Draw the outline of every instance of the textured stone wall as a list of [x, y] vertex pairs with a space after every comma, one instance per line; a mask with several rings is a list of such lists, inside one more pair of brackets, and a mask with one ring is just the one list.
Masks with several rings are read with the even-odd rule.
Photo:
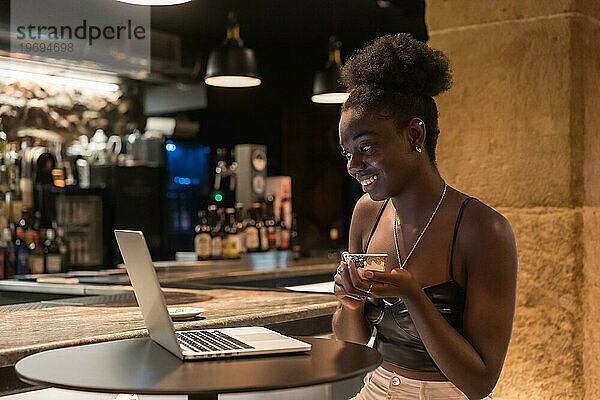
[[494, 393], [498, 399], [593, 399], [600, 388], [600, 215], [600, 2], [579, 0], [517, 1], [428, 0], [426, 13], [431, 46], [447, 52], [453, 65], [455, 83], [451, 91], [438, 98], [441, 131], [438, 158], [440, 171], [450, 184], [479, 198], [504, 214], [510, 221], [516, 234], [519, 256], [517, 306], [513, 335], [504, 370]]
[[[583, 225], [584, 272], [585, 284], [583, 288], [584, 332], [583, 355], [585, 394], [585, 399], [591, 399], [600, 393], [600, 21], [600, 3], [596, 1], [586, 2], [582, 0], [582, 4], [590, 8], [590, 14], [596, 18], [588, 17], [575, 26], [574, 46], [577, 50], [574, 64], [579, 67], [582, 97], [582, 105], [574, 104], [581, 112], [582, 127], [574, 127], [574, 133], [583, 132], [583, 170], [584, 180]], [[591, 9], [592, 4], [595, 8]]]

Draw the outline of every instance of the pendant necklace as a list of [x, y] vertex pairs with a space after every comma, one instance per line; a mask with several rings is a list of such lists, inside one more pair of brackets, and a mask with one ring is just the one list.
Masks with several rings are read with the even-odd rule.
[[[397, 230], [396, 226], [398, 223], [398, 214], [396, 210], [395, 210], [393, 226], [394, 240], [398, 263], [400, 265], [400, 269], [404, 269], [409, 259], [427, 230], [434, 218], [442, 203], [444, 198], [447, 191], [447, 185], [444, 181], [444, 186], [442, 194], [434, 210], [425, 226], [416, 240], [410, 251], [404, 260], [402, 261], [399, 250], [397, 235]], [[386, 306], [392, 306], [400, 302], [400, 299], [394, 302], [390, 302], [385, 299], [382, 300]]]

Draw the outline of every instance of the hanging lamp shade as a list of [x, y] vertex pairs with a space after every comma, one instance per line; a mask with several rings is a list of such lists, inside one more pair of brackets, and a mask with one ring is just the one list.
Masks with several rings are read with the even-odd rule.
[[251, 87], [260, 85], [261, 81], [258, 72], [256, 59], [253, 49], [243, 47], [243, 42], [240, 37], [240, 29], [234, 14], [230, 13], [226, 39], [222, 44], [211, 52], [208, 60], [205, 81], [207, 85], [223, 87]]
[[341, 42], [337, 41], [335, 37], [331, 36], [329, 40], [329, 59], [324, 68], [320, 70], [316, 73], [313, 85], [313, 93], [311, 100], [316, 103], [337, 104], [344, 103], [349, 96], [341, 82], [340, 67], [341, 69], [341, 55], [340, 50], [341, 46]]

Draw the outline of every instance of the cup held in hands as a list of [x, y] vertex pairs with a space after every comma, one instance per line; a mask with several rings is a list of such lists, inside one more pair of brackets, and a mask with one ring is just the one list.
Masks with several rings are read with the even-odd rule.
[[363, 278], [363, 271], [366, 270], [380, 271], [385, 272], [386, 270], [385, 266], [387, 257], [388, 255], [385, 253], [372, 253], [368, 254], [356, 253], [350, 253], [344, 252], [342, 255], [344, 261], [348, 263], [352, 259], [354, 262], [360, 277]]

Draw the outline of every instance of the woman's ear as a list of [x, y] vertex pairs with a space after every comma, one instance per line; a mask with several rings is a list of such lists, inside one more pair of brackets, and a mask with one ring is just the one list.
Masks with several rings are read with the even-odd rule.
[[408, 131], [409, 139], [411, 146], [416, 152], [421, 152], [424, 147], [425, 143], [426, 133], [426, 127], [424, 122], [419, 118], [413, 118], [410, 122], [408, 127]]

